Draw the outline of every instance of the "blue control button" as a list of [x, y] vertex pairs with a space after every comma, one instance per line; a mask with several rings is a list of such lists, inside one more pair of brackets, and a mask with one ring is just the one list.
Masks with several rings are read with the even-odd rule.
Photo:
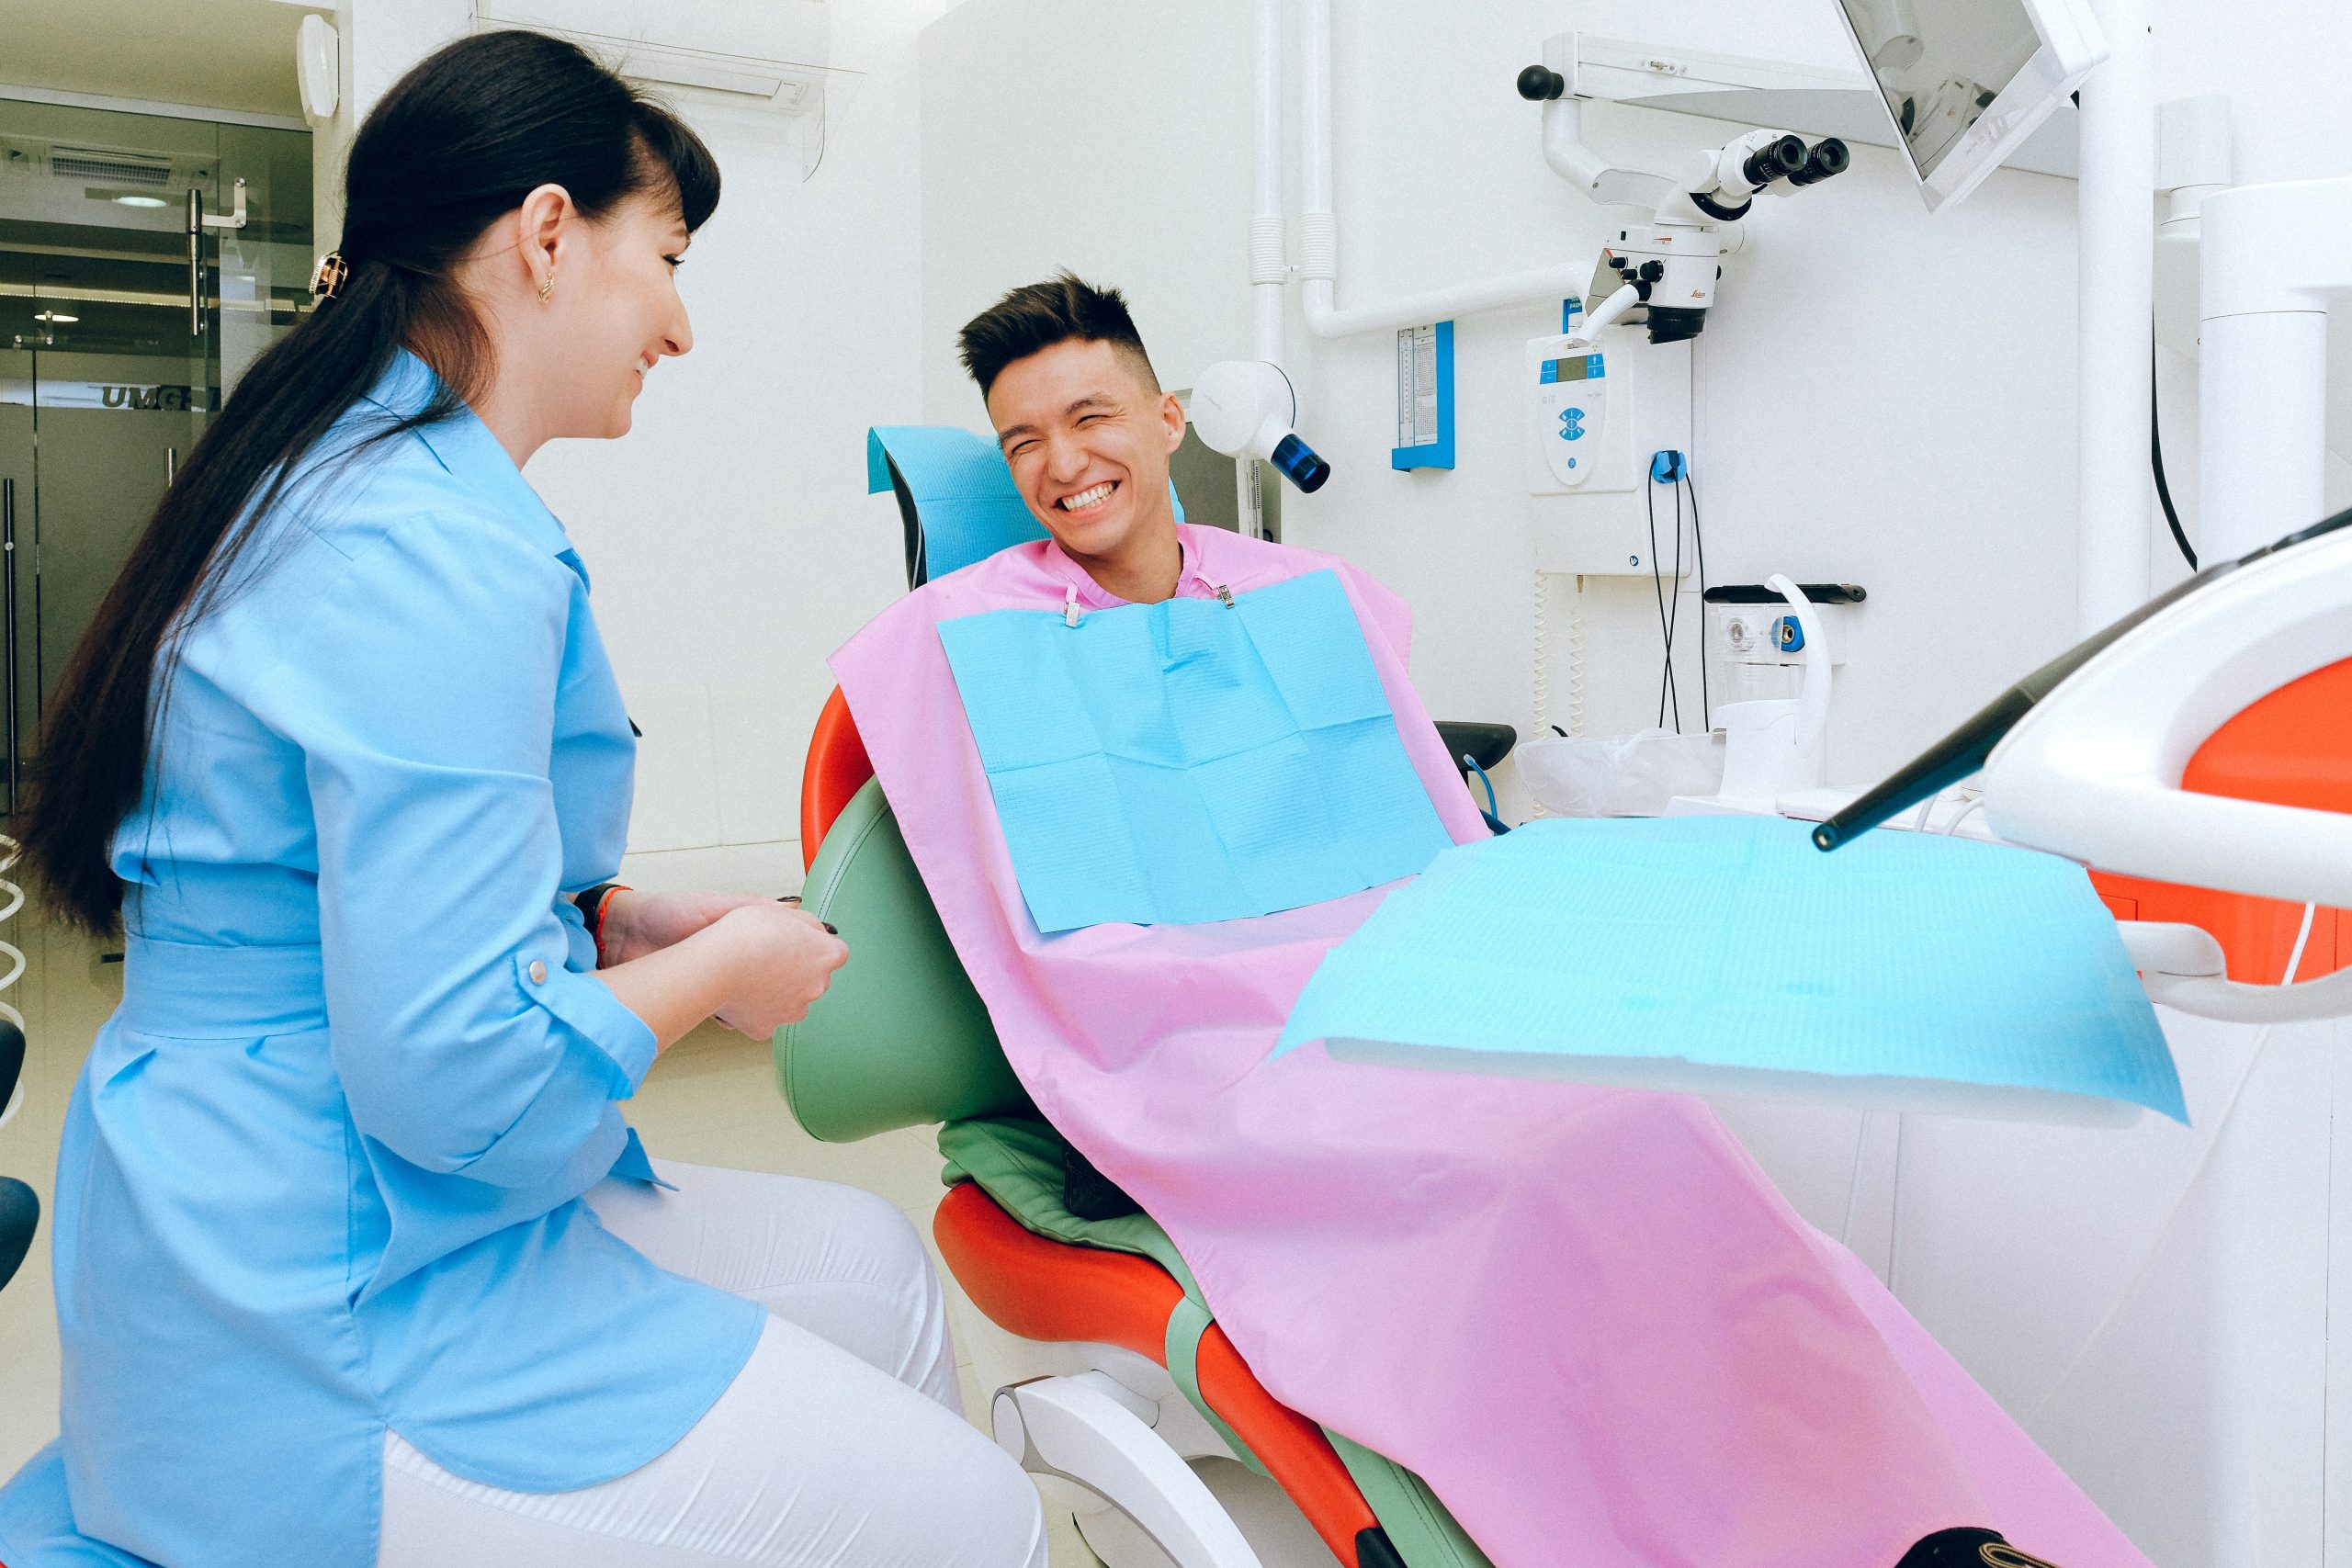
[[1603, 355], [1596, 353], [1588, 356], [1587, 365], [1587, 379], [1599, 379], [1605, 378], [1605, 366]]
[[1585, 411], [1578, 408], [1569, 408], [1562, 411], [1559, 416], [1563, 428], [1559, 433], [1562, 439], [1572, 441], [1581, 438], [1585, 432], [1581, 423], [1586, 416]]
[[1566, 460], [1566, 466], [1573, 470], [1577, 465], [1577, 459], [1572, 457]]

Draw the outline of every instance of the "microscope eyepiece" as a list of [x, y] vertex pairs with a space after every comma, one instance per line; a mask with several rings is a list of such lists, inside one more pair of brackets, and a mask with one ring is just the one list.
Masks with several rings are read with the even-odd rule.
[[1806, 166], [1808, 151], [1801, 139], [1789, 133], [1750, 154], [1741, 164], [1741, 174], [1758, 190], [1777, 179], [1792, 177]]
[[1825, 180], [1844, 172], [1850, 166], [1851, 156], [1847, 145], [1840, 140], [1833, 137], [1823, 140], [1812, 148], [1803, 168], [1788, 176], [1792, 186], [1802, 187]]

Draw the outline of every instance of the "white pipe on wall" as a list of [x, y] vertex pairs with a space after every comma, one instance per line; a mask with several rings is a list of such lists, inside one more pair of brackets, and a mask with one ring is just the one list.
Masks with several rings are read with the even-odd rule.
[[1257, 0], [1255, 89], [1256, 153], [1255, 205], [1250, 235], [1250, 273], [1254, 310], [1254, 357], [1281, 364], [1284, 347], [1284, 292], [1286, 280], [1283, 163], [1282, 39], [1284, 0]]
[[[1329, 338], [1419, 325], [1494, 309], [1582, 295], [1589, 277], [1589, 265], [1562, 265], [1430, 292], [1374, 306], [1338, 309], [1335, 299], [1339, 227], [1333, 199], [1333, 130], [1330, 0], [1299, 0], [1303, 202], [1300, 264], [1304, 311], [1308, 327], [1317, 337]], [[1261, 103], [1261, 135], [1264, 134], [1266, 109]], [[1273, 120], [1279, 146], [1279, 106]]]
[[2199, 532], [2207, 559], [2233, 558], [2320, 519], [2324, 509], [2327, 310], [2332, 300], [2352, 296], [2352, 177], [2237, 187], [2211, 196], [2201, 203]]
[[2153, 378], [2154, 198], [2156, 178], [2156, 123], [2148, 0], [2096, 0], [2111, 53], [2080, 88], [2078, 322], [2078, 626], [2086, 636], [2138, 607], [2149, 596], [2151, 566], [2151, 389]]

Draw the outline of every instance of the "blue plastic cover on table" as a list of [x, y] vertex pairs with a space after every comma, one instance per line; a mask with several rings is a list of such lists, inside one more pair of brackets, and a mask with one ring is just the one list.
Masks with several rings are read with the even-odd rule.
[[1374, 1042], [1451, 1050], [1593, 1058], [1672, 1058], [1710, 1066], [1850, 1077], [1920, 1078], [2104, 1098], [2188, 1120], [2172, 1057], [2110, 917], [2078, 865], [2034, 852], [1934, 835], [1883, 830], [1825, 857], [1810, 845], [1807, 824], [1761, 818], [1654, 818], [1535, 821], [1501, 839], [1450, 851], [1325, 958], [1289, 1018], [1276, 1054], [1316, 1040]]
[[1088, 612], [1073, 628], [1061, 612], [1000, 611], [939, 622], [939, 631], [986, 770], [1024, 900], [1041, 932], [1103, 923], [1194, 923], [1257, 916], [1344, 896], [1419, 872], [1452, 843], [1407, 754], [1346, 592], [1334, 572], [1321, 570], [1223, 601], [1186, 598]]
[[[926, 581], [942, 577], [1012, 546], [1047, 537], [1047, 533], [1025, 505], [999, 449], [981, 435], [955, 426], [871, 427], [866, 437], [869, 494], [891, 490], [890, 468], [895, 464], [912, 501], [922, 530]], [[1184, 511], [1170, 484], [1177, 522], [1184, 522]]]

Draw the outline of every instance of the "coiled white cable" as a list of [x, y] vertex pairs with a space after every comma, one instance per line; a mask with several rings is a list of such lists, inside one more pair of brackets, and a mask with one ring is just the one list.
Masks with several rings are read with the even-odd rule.
[[1539, 736], [1550, 724], [1547, 659], [1548, 613], [1550, 592], [1550, 576], [1539, 570], [1534, 573], [1532, 602], [1532, 714]]
[[[1550, 625], [1554, 574], [1538, 570], [1534, 575], [1532, 678], [1533, 716], [1539, 733], [1552, 726], [1549, 683]], [[1560, 727], [1569, 736], [1581, 736], [1585, 728], [1584, 627], [1580, 592], [1571, 596], [1565, 637], [1567, 656], [1566, 723]]]
[[[23, 952], [9, 942], [0, 941], [0, 963], [6, 963], [5, 974], [0, 974], [0, 993], [4, 993], [18, 982], [28, 964]], [[0, 924], [17, 914], [26, 899], [22, 887], [0, 875]], [[24, 1074], [20, 1072], [16, 1086], [5, 1109], [0, 1109], [0, 1126], [5, 1126], [19, 1111], [25, 1097]], [[12, 868], [21, 852], [21, 847], [15, 840], [0, 835], [0, 874]], [[18, 1009], [0, 999], [0, 1015], [24, 1032], [25, 1020]]]

